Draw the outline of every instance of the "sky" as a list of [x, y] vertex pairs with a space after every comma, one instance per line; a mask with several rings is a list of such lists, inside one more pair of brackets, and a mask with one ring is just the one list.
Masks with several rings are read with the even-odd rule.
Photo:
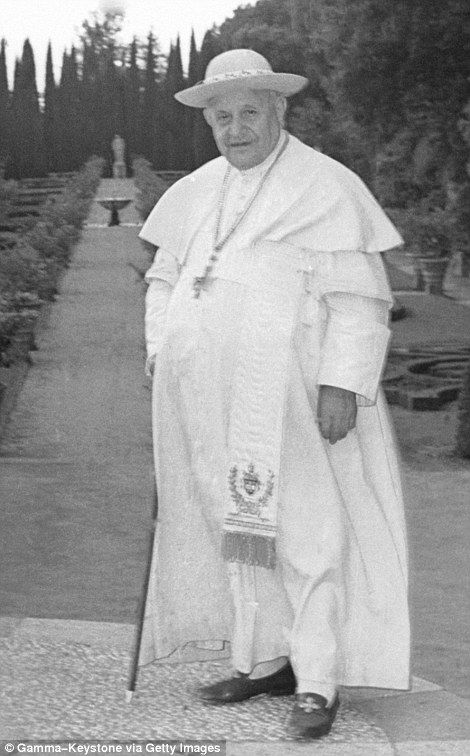
[[235, 8], [241, 5], [255, 4], [255, 0], [251, 3], [246, 0], [0, 0], [0, 36], [7, 40], [7, 61], [9, 78], [12, 83], [15, 58], [21, 56], [24, 40], [29, 37], [35, 55], [38, 89], [43, 90], [45, 63], [48, 41], [52, 42], [55, 79], [59, 78], [63, 50], [78, 42], [78, 32], [84, 19], [88, 18], [93, 11], [101, 11], [115, 7], [125, 11], [122, 36], [125, 41], [130, 41], [134, 35], [145, 38], [150, 29], [156, 35], [163, 53], [168, 53], [171, 41], [175, 40], [178, 33], [181, 37], [183, 65], [187, 66], [191, 28], [194, 28], [198, 48], [206, 31], [215, 23], [219, 24], [227, 17], [231, 16]]

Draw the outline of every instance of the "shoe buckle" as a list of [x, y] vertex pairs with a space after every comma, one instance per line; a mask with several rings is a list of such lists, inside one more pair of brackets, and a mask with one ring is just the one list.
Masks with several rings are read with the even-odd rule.
[[322, 708], [316, 700], [313, 697], [309, 696], [304, 699], [298, 703], [299, 708], [301, 708], [307, 713], [311, 713], [318, 710]]

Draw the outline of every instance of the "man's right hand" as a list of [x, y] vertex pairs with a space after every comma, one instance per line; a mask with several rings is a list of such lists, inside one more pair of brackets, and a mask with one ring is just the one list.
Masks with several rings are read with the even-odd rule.
[[149, 377], [153, 376], [155, 368], [156, 358], [157, 354], [153, 354], [148, 357], [146, 363], [145, 369], [146, 375], [150, 376]]
[[357, 410], [355, 393], [339, 387], [324, 385], [319, 386], [318, 408], [317, 411], [318, 423], [322, 436], [332, 444], [346, 437], [347, 433], [355, 427]]

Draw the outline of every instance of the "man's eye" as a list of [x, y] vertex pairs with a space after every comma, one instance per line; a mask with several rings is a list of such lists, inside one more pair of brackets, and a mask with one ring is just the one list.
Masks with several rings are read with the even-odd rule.
[[249, 115], [256, 115], [257, 113], [258, 112], [254, 109], [247, 109], [246, 112]]
[[218, 114], [217, 116], [217, 120], [220, 122], [225, 122], [229, 119], [229, 115], [227, 114]]

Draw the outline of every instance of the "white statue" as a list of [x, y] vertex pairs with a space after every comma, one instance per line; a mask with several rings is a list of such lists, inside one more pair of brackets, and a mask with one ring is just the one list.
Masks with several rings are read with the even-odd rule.
[[125, 153], [125, 141], [120, 135], [116, 134], [112, 143], [112, 147], [114, 156], [113, 173], [114, 178], [126, 178]]

